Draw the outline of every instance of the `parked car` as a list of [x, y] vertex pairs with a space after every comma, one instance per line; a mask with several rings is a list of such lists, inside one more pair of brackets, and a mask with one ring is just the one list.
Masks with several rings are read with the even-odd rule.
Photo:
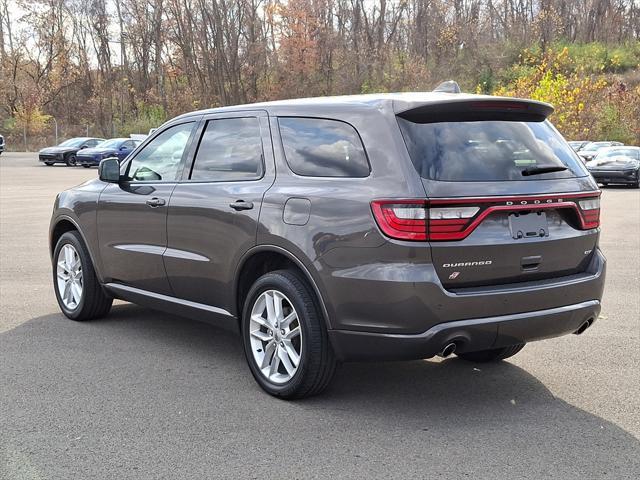
[[574, 151], [578, 152], [591, 142], [589, 141], [569, 141], [568, 144], [572, 147]]
[[579, 151], [578, 154], [586, 162], [591, 161], [597, 154], [600, 149], [609, 147], [614, 146], [623, 146], [623, 143], [619, 142], [611, 141], [601, 141], [597, 142], [590, 142]]
[[3, 136], [1, 134], [0, 137], [0, 154], [4, 151], [5, 147], [5, 141]]
[[55, 163], [64, 163], [68, 166], [72, 166], [76, 165], [76, 157], [79, 150], [95, 147], [106, 140], [101, 138], [85, 137], [77, 137], [66, 140], [57, 146], [45, 148], [39, 151], [39, 161], [48, 166], [52, 165]]
[[597, 182], [604, 185], [613, 184], [625, 184], [640, 188], [640, 147], [625, 146], [621, 147], [611, 147], [600, 149], [596, 157], [588, 164], [587, 168]]
[[115, 157], [122, 161], [142, 142], [128, 138], [114, 138], [103, 142], [92, 148], [87, 148], [77, 153], [76, 158], [77, 164], [87, 168], [93, 165], [97, 166], [103, 158]]
[[515, 354], [528, 342], [587, 330], [598, 317], [605, 279], [605, 260], [598, 247], [600, 191], [582, 163], [546, 118], [554, 111], [550, 105], [532, 100], [437, 92], [332, 97], [269, 102], [186, 113], [164, 124], [121, 165], [114, 158], [101, 161], [98, 179], [60, 193], [55, 201], [50, 231], [54, 291], [63, 314], [79, 321], [105, 316], [116, 298], [228, 327], [240, 333], [250, 371], [264, 391], [282, 398], [298, 398], [318, 393], [327, 386], [339, 362], [358, 360], [403, 360], [455, 355], [473, 362], [499, 361]]

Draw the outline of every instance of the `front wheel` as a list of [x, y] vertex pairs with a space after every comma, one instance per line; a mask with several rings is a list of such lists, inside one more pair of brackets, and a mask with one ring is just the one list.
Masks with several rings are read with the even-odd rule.
[[66, 161], [66, 165], [69, 166], [75, 166], [76, 164], [76, 156], [73, 154], [71, 154], [67, 156]]
[[90, 256], [79, 233], [75, 230], [63, 234], [58, 241], [54, 250], [53, 261], [53, 277], [55, 294], [59, 305], [63, 313], [72, 320], [81, 321], [102, 317], [108, 313], [112, 304], [112, 298], [106, 295], [97, 279]]
[[482, 363], [499, 361], [511, 357], [519, 352], [527, 344], [523, 343], [506, 347], [466, 353], [457, 353], [457, 356], [465, 360], [472, 362]]
[[242, 334], [245, 353], [251, 372], [258, 383], [267, 393], [285, 399], [303, 398], [319, 393], [327, 387], [334, 374], [337, 362], [329, 341], [322, 314], [318, 306], [315, 296], [304, 279], [292, 271], [280, 270], [265, 274], [256, 281], [247, 295], [242, 315]]

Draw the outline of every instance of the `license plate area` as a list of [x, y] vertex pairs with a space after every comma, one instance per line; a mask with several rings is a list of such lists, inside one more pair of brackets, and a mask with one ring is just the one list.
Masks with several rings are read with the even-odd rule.
[[546, 212], [529, 212], [527, 213], [513, 213], [509, 215], [509, 227], [513, 239], [517, 239], [539, 237], [547, 237], [549, 234]]

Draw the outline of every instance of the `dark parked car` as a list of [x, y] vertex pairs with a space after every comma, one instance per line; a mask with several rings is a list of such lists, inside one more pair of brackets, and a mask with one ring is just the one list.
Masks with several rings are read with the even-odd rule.
[[640, 147], [635, 147], [625, 146], [623, 147], [612, 147], [601, 149], [593, 161], [589, 162], [587, 168], [597, 182], [604, 185], [613, 184], [625, 184], [640, 188]]
[[93, 165], [98, 165], [102, 159], [110, 157], [116, 157], [120, 161], [124, 160], [141, 142], [128, 138], [115, 138], [107, 140], [92, 148], [85, 149], [77, 153], [76, 158], [77, 164], [85, 167], [89, 167]]
[[582, 163], [546, 118], [554, 111], [550, 105], [529, 100], [436, 92], [335, 97], [282, 101], [206, 110], [182, 115], [161, 126], [121, 166], [114, 158], [101, 161], [98, 179], [60, 193], [55, 202], [50, 232], [54, 287], [61, 310], [72, 320], [87, 320], [108, 314], [114, 297], [239, 330], [250, 370], [264, 391], [283, 398], [305, 397], [324, 390], [341, 361], [418, 359], [455, 354], [473, 362], [498, 361], [516, 354], [527, 342], [585, 331], [598, 317], [605, 278], [605, 260], [598, 247], [600, 191]]
[[591, 161], [597, 154], [599, 150], [605, 148], [613, 146], [623, 146], [622, 142], [606, 141], [601, 141], [599, 142], [590, 142], [579, 151], [578, 154], [586, 162]]
[[569, 141], [568, 144], [572, 147], [574, 151], [578, 152], [591, 142], [589, 141]]
[[0, 137], [0, 154], [4, 151], [5, 147], [5, 141], [3, 136], [1, 134]]
[[39, 151], [39, 161], [48, 166], [52, 165], [55, 163], [64, 163], [68, 166], [72, 166], [76, 165], [76, 158], [78, 151], [87, 148], [92, 148], [105, 141], [103, 140], [105, 139], [89, 137], [78, 137], [69, 139], [61, 143], [57, 146], [45, 148]]

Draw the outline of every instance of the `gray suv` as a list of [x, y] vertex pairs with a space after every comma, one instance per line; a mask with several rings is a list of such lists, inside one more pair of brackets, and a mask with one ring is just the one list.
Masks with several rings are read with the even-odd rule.
[[68, 318], [81, 321], [104, 316], [117, 298], [239, 331], [251, 372], [264, 391], [282, 398], [299, 398], [318, 393], [328, 385], [338, 363], [346, 361], [419, 359], [453, 354], [473, 362], [497, 361], [514, 355], [528, 342], [586, 330], [598, 317], [605, 276], [605, 260], [598, 247], [600, 190], [575, 153], [546, 119], [553, 107], [535, 101], [441, 92], [333, 97], [270, 102], [186, 113], [162, 125], [119, 166], [117, 159], [102, 160], [98, 178], [57, 195], [50, 230], [54, 288], [61, 309]]

